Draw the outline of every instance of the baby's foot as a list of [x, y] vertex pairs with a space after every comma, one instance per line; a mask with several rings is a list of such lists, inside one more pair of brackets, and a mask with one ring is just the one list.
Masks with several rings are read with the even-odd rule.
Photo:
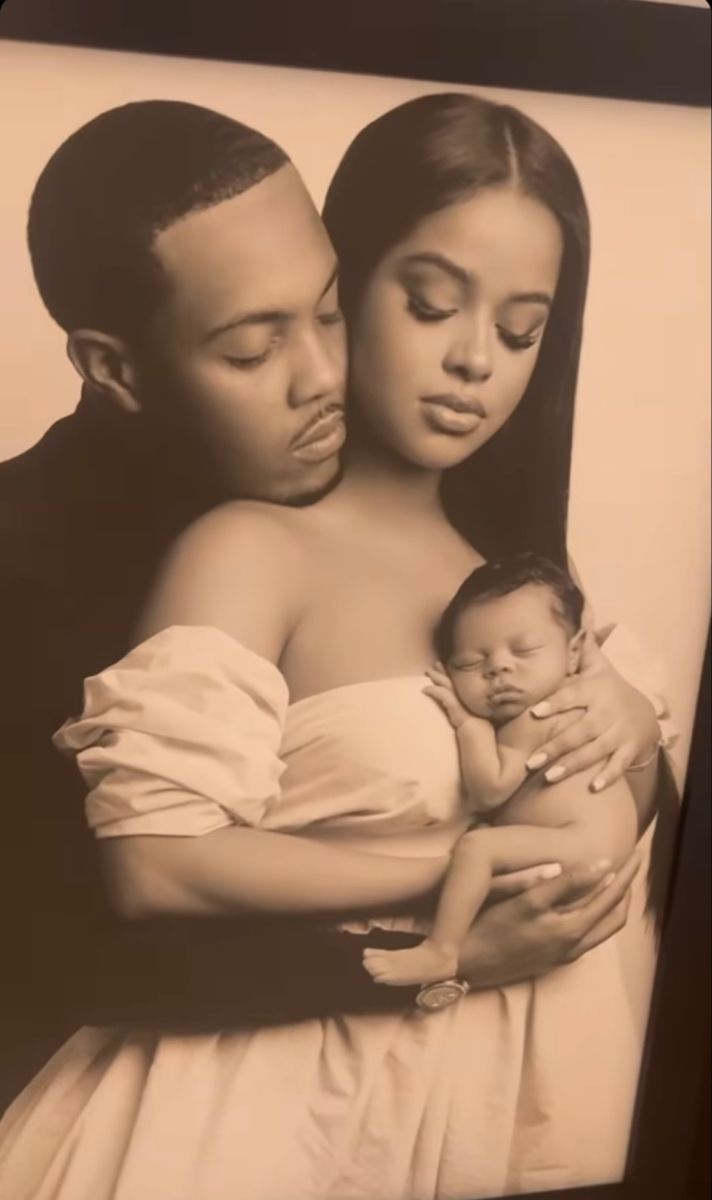
[[376, 982], [394, 986], [402, 986], [435, 982], [452, 977], [457, 971], [457, 953], [443, 949], [427, 940], [417, 946], [405, 949], [391, 951], [371, 948], [365, 950], [363, 956], [364, 965]]

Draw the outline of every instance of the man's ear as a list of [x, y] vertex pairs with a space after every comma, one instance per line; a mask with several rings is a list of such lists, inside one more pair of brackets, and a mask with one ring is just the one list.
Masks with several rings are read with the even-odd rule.
[[587, 630], [583, 628], [570, 639], [568, 646], [567, 668], [568, 674], [574, 674], [578, 671], [581, 664], [581, 658], [585, 639], [587, 635]]
[[72, 332], [68, 337], [67, 352], [72, 364], [85, 382], [94, 390], [105, 396], [115, 405], [127, 413], [139, 413], [142, 406], [137, 394], [135, 368], [127, 345], [121, 338], [94, 330], [83, 329]]

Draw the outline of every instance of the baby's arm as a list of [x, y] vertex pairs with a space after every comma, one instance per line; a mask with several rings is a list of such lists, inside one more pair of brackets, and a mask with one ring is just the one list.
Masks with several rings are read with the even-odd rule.
[[508, 800], [527, 777], [526, 756], [517, 748], [500, 742], [492, 725], [484, 719], [471, 715], [457, 730], [457, 736], [463, 781], [474, 812], [484, 813], [496, 808]]
[[504, 744], [498, 741], [494, 728], [489, 721], [474, 715], [462, 705], [454, 690], [448, 674], [439, 665], [427, 673], [434, 683], [424, 691], [441, 705], [456, 732], [460, 756], [463, 781], [474, 812], [483, 813], [497, 807], [506, 801], [527, 777], [526, 754], [516, 746]]

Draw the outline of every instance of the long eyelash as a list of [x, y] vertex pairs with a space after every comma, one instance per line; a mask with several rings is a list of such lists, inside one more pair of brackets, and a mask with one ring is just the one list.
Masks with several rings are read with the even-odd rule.
[[408, 311], [419, 320], [425, 322], [431, 322], [442, 321], [455, 314], [456, 309], [444, 310], [434, 308], [424, 303], [418, 298], [409, 294], [407, 302]]
[[530, 335], [516, 335], [505, 329], [498, 326], [498, 332], [502, 341], [507, 348], [514, 351], [522, 351], [533, 347], [539, 339], [540, 335], [539, 331]]
[[331, 312], [323, 314], [318, 317], [319, 321], [322, 325], [334, 325], [343, 321], [343, 313], [338, 309]]

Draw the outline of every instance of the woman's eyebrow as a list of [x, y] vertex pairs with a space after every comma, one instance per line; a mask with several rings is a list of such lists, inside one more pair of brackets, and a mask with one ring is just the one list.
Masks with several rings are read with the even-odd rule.
[[[462, 285], [472, 287], [476, 282], [475, 275], [441, 253], [424, 251], [409, 255], [403, 260], [404, 266], [430, 265], [438, 268], [449, 275]], [[533, 291], [517, 293], [507, 298], [507, 304], [538, 304], [550, 308], [553, 302], [552, 296], [546, 291]]]
[[437, 267], [454, 278], [460, 283], [471, 287], [474, 282], [474, 276], [464, 268], [438, 252], [423, 252], [409, 254], [403, 261], [404, 266], [417, 265], [428, 265]]
[[514, 294], [507, 299], [507, 304], [538, 304], [550, 308], [553, 302], [553, 298], [548, 293], [540, 291], [533, 291]]

